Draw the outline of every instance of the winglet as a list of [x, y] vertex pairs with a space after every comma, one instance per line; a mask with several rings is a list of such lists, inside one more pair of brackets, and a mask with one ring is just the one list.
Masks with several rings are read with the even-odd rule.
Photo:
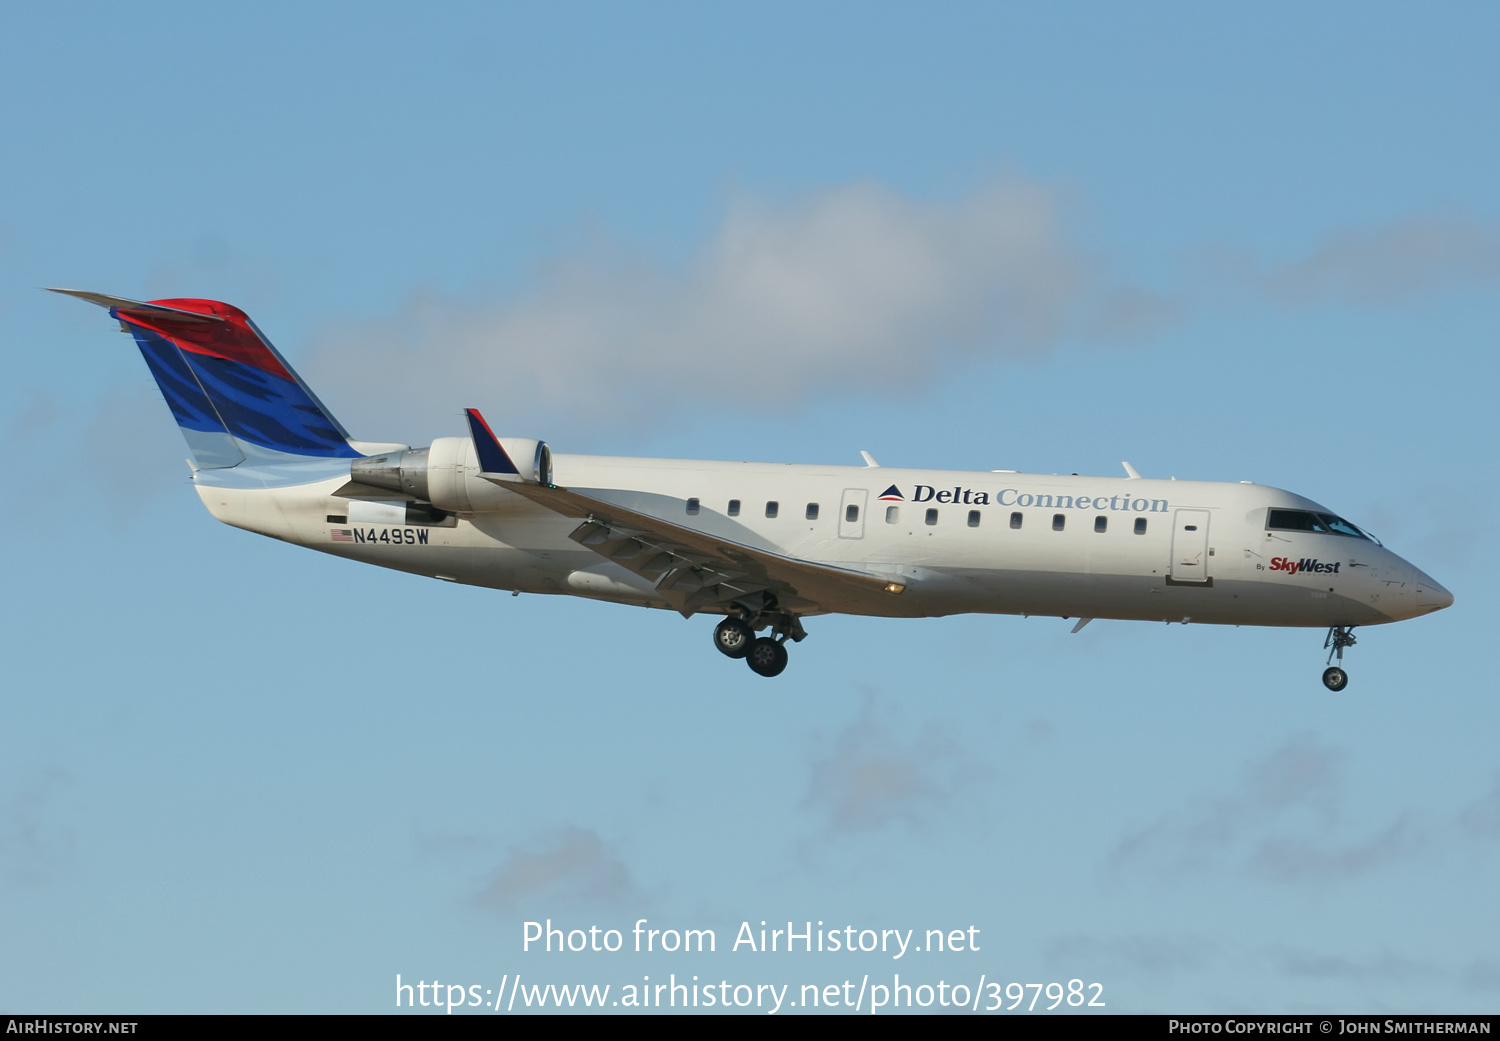
[[477, 457], [480, 463], [482, 474], [504, 474], [520, 477], [520, 471], [500, 443], [481, 414], [477, 409], [470, 408], [465, 411]]

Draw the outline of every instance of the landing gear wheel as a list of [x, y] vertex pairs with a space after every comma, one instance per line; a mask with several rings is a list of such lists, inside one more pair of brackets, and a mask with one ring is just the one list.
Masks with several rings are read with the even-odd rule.
[[747, 663], [752, 670], [761, 676], [772, 677], [779, 675], [788, 665], [788, 655], [784, 645], [771, 637], [760, 637], [750, 643], [746, 657]]
[[[1341, 667], [1345, 649], [1354, 646], [1357, 641], [1353, 633], [1353, 626], [1334, 625], [1330, 627], [1325, 642], [1325, 647], [1329, 652], [1326, 662], [1330, 667], [1325, 670], [1322, 677], [1324, 685], [1331, 691], [1340, 692], [1348, 685], [1348, 675]], [[1333, 665], [1335, 657], [1339, 664]]]
[[749, 651], [752, 643], [755, 639], [754, 630], [746, 623], [739, 618], [727, 617], [716, 626], [713, 636], [715, 646], [722, 653], [731, 658], [744, 658]]

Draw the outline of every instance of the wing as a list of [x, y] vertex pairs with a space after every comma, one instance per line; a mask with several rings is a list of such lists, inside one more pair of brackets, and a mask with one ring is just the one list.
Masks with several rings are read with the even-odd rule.
[[[478, 475], [559, 514], [582, 521], [569, 538], [654, 584], [659, 595], [684, 615], [720, 608], [763, 592], [774, 596], [780, 609], [796, 613], [889, 613], [888, 599], [904, 591], [904, 585], [884, 576], [797, 559], [738, 543], [613, 504], [582, 492], [526, 480], [507, 472], [483, 472]], [[468, 410], [478, 458], [502, 459], [505, 455], [476, 410]]]

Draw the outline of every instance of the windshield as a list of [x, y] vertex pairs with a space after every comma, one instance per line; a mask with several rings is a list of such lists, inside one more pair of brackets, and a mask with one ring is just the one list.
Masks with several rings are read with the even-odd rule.
[[1271, 509], [1268, 514], [1267, 526], [1268, 530], [1299, 531], [1340, 535], [1378, 542], [1371, 536], [1350, 522], [1331, 514], [1299, 510]]

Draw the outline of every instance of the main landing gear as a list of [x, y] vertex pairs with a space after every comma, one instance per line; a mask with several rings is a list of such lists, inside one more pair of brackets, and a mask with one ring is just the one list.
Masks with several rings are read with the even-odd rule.
[[[1325, 641], [1325, 649], [1329, 650], [1327, 662], [1329, 666], [1323, 673], [1322, 680], [1325, 686], [1331, 691], [1338, 692], [1346, 688], [1349, 681], [1348, 674], [1341, 668], [1344, 649], [1356, 645], [1356, 639], [1353, 634], [1353, 626], [1331, 626]], [[1337, 666], [1331, 665], [1336, 655], [1338, 662]]]
[[[807, 636], [797, 616], [773, 611], [752, 612], [737, 606], [738, 614], [727, 617], [716, 626], [713, 637], [715, 647], [728, 657], [745, 660], [751, 670], [762, 676], [773, 677], [783, 672], [789, 662], [785, 644], [789, 640], [798, 642]], [[773, 630], [771, 635], [756, 637], [756, 631], [769, 627]]]

